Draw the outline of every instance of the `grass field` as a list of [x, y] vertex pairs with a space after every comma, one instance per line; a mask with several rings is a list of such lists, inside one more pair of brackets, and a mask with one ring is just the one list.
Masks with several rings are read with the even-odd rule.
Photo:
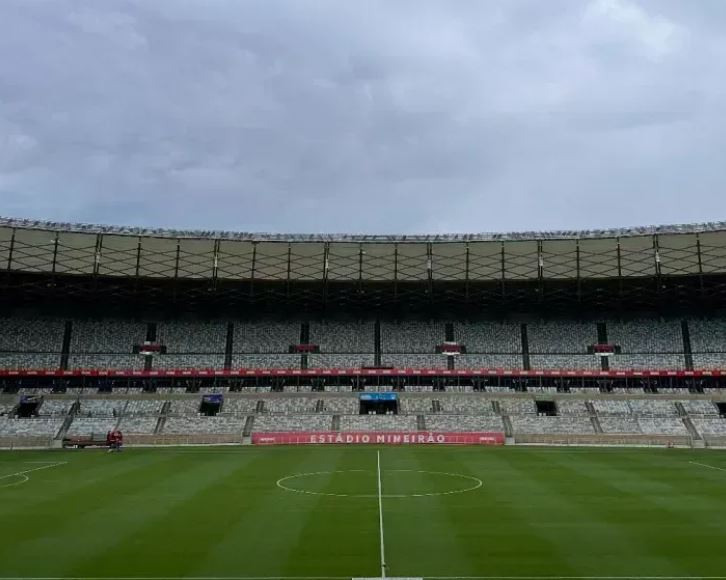
[[[726, 453], [712, 451], [557, 448], [398, 447], [295, 447], [261, 448], [200, 448], [128, 449], [119, 455], [95, 451], [0, 452], [0, 578], [97, 577], [381, 577], [381, 528], [389, 577], [726, 577]], [[380, 499], [378, 460], [380, 452]]]

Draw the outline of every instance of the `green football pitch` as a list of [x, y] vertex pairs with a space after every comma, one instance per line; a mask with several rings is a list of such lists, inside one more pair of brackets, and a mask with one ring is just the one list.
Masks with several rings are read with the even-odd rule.
[[295, 578], [415, 577], [420, 578], [666, 578], [726, 578], [726, 454], [719, 451], [593, 448], [312, 446], [263, 448], [241, 447], [129, 449], [118, 455], [95, 450], [0, 452], [0, 578]]

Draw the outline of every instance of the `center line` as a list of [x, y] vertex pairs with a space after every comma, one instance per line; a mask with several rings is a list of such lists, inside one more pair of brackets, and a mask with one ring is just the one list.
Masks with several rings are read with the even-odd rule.
[[386, 579], [385, 547], [384, 544], [384, 527], [383, 518], [382, 495], [381, 463], [380, 457], [380, 450], [377, 451], [377, 469], [378, 491], [379, 518], [380, 540], [381, 579]]

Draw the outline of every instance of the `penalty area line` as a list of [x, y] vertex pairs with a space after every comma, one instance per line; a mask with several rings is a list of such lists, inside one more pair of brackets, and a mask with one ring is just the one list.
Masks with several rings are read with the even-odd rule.
[[693, 461], [689, 461], [689, 463], [695, 465], [710, 469], [722, 471], [726, 472], [726, 468], [719, 467]]
[[0, 488], [5, 488], [15, 486], [27, 482], [30, 478], [26, 474], [67, 464], [67, 462], [26, 462], [34, 464], [43, 463], [48, 463], [44, 465], [10, 474], [0, 476], [0, 481], [10, 478], [17, 477], [21, 477], [24, 479], [10, 484], [0, 485]]

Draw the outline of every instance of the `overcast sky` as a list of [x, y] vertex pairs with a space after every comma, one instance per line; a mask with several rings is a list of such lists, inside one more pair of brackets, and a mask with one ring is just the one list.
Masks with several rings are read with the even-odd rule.
[[441, 0], [85, 0], [0, 0], [0, 215], [128, 225], [285, 232], [416, 233], [541, 230], [726, 220], [726, 0]]

